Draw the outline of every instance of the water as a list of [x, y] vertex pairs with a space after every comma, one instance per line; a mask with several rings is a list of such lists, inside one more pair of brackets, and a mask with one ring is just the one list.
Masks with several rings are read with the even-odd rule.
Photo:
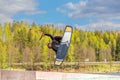
[[120, 78], [61, 78], [59, 79], [55, 78], [53, 79], [36, 79], [39, 80], [120, 80]]

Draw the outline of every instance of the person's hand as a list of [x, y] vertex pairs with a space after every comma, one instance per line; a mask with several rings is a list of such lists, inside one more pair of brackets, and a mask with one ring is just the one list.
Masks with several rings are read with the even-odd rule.
[[45, 35], [43, 31], [41, 34], [41, 37], [38, 39], [41, 40], [44, 35]]
[[42, 34], [43, 37], [45, 35], [43, 31]]

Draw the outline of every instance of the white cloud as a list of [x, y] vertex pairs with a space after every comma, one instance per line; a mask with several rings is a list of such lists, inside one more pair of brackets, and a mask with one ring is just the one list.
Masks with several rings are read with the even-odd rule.
[[28, 11], [30, 12], [25, 12], [25, 14], [30, 14], [28, 15], [37, 14], [44, 14], [48, 12], [44, 11]]
[[56, 11], [63, 13], [66, 13], [66, 10], [60, 8], [56, 8]]
[[12, 22], [13, 21], [10, 16], [6, 15], [0, 13], [0, 22], [7, 22], [5, 21], [9, 22]]
[[65, 6], [69, 9], [74, 10], [78, 10], [78, 8], [81, 8], [86, 6], [87, 2], [88, 1], [80, 1], [80, 2], [75, 4], [71, 2], [68, 2]]
[[11, 18], [16, 14], [22, 12], [23, 14], [27, 14], [25, 13], [30, 14], [42, 14], [47, 12], [40, 10], [37, 9], [38, 4], [37, 1], [38, 0], [0, 0], [0, 23], [6, 22], [10, 22], [14, 19]]
[[100, 21], [96, 22], [95, 24], [95, 22], [85, 25], [81, 25], [83, 26], [76, 24], [75, 27], [80, 29], [82, 30], [95, 31], [93, 30], [103, 31], [107, 31], [105, 30], [110, 31], [119, 31], [120, 29], [120, 23], [113, 22], [109, 21]]
[[78, 27], [83, 30], [120, 30], [120, 24], [114, 21], [120, 21], [120, 8], [119, 10], [120, 4], [120, 0], [79, 0], [79, 1], [75, 3], [71, 2], [69, 2], [65, 4], [63, 5], [65, 6], [61, 6], [57, 9], [59, 9], [58, 11], [64, 14], [68, 15], [68, 17], [73, 18], [78, 20], [84, 18], [95, 19], [92, 22], [82, 26], [78, 25], [79, 23], [74, 26]]
[[64, 5], [65, 6], [59, 7], [59, 12], [63, 11], [66, 12], [67, 15], [72, 18], [79, 18], [90, 17], [105, 18], [118, 18], [120, 16], [119, 12], [120, 14], [120, 8], [119, 10], [120, 5], [120, 1], [118, 0], [84, 0], [80, 1], [77, 3], [75, 3], [69, 2]]
[[70, 2], [66, 4], [66, 7], [73, 10], [76, 9], [76, 5], [75, 7], [74, 4]]
[[45, 25], [54, 25], [55, 28], [61, 28], [61, 29], [65, 27], [67, 24], [61, 23], [45, 23]]

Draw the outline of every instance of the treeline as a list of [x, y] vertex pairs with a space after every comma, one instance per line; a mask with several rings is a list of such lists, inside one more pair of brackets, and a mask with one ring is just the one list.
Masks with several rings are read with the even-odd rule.
[[[47, 66], [46, 62], [47, 63], [54, 63], [55, 57], [55, 52], [49, 49], [48, 50], [47, 44], [52, 41], [51, 40], [49, 37], [44, 37], [40, 40], [39, 40], [41, 36], [42, 32], [47, 33], [49, 33], [55, 36], [62, 36], [64, 32], [64, 28], [53, 27], [55, 26], [53, 25], [36, 25], [34, 22], [31, 26], [21, 21], [21, 22], [5, 23], [4, 25], [0, 25], [0, 68], [4, 68], [13, 67], [15, 63], [21, 63], [26, 65], [22, 65], [27, 68], [26, 64], [30, 64], [31, 68], [33, 68], [34, 63], [43, 63], [44, 61], [44, 65], [42, 66]], [[105, 32], [99, 31], [93, 31], [95, 32], [87, 31], [83, 31], [79, 29], [75, 28], [74, 29], [69, 50], [68, 49], [68, 54], [65, 60], [67, 62], [79, 62], [88, 61], [92, 62], [97, 61], [120, 61], [120, 34], [119, 32], [111, 31], [103, 31]]]

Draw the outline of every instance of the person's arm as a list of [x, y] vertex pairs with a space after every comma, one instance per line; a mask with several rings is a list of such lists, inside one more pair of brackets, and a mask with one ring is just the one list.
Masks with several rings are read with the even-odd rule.
[[55, 39], [56, 40], [60, 42], [61, 42], [62, 38], [61, 36], [56, 36]]
[[50, 34], [44, 34], [44, 35], [50, 37], [53, 41], [54, 37]]

